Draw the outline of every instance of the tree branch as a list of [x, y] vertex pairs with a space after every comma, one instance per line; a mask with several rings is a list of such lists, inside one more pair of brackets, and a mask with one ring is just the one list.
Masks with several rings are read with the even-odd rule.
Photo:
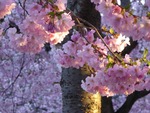
[[102, 113], [115, 113], [113, 107], [112, 101], [112, 97], [102, 97]]
[[150, 91], [142, 90], [144, 91], [136, 91], [128, 96], [127, 97], [126, 101], [125, 102], [116, 112], [117, 113], [129, 113], [130, 110], [135, 102], [139, 99], [149, 94], [150, 92]]

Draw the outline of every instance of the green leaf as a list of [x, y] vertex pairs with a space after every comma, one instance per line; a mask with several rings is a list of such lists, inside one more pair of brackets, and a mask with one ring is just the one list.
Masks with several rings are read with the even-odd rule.
[[95, 71], [91, 68], [93, 67], [91, 67], [87, 64], [84, 64], [83, 68], [82, 66], [81, 69], [81, 74], [84, 75], [90, 75], [93, 74], [91, 73]]
[[108, 63], [106, 66], [106, 70], [114, 66], [114, 63]]
[[55, 1], [51, 0], [48, 0], [48, 2], [53, 3]]
[[115, 32], [113, 28], [110, 28], [109, 30], [110, 34], [114, 34]]
[[146, 58], [148, 54], [148, 49], [146, 48], [143, 53], [143, 59], [147, 59]]
[[115, 62], [112, 56], [108, 55], [107, 57], [108, 61], [108, 64], [106, 66], [106, 70], [105, 71], [110, 68], [114, 66]]
[[50, 15], [53, 19], [55, 16], [55, 12], [49, 12], [48, 15]]
[[148, 66], [150, 66], [150, 61], [147, 61]]
[[149, 13], [148, 11], [146, 16], [149, 18], [150, 18], [150, 11]]
[[62, 13], [63, 15], [64, 11], [60, 11], [62, 12], [57, 12], [56, 15], [58, 18], [59, 19], [63, 18], [62, 17]]
[[131, 6], [129, 3], [128, 5], [124, 7], [126, 11], [130, 11], [129, 10]]
[[107, 56], [108, 60], [109, 63], [114, 63], [114, 59], [109, 55]]

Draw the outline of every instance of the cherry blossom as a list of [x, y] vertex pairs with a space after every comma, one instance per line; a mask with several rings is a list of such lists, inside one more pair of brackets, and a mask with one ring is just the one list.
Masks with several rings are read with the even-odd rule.
[[[83, 21], [67, 9], [67, 0], [54, 0], [50, 1], [38, 0], [19, 1], [7, 0], [8, 1], [1, 0], [0, 3], [0, 75], [0, 112], [6, 113], [10, 112], [21, 113], [29, 112], [50, 113], [56, 112], [61, 113], [61, 102], [60, 79], [61, 69], [73, 67], [78, 69], [87, 66], [90, 68], [87, 79], [81, 81], [81, 87], [86, 91], [92, 93], [99, 93], [103, 96], [112, 96], [116, 97], [120, 94], [123, 101], [124, 95], [132, 94], [135, 91], [150, 90], [150, 79], [149, 74], [150, 66], [150, 50], [149, 45], [150, 35], [149, 31], [150, 27], [149, 10], [150, 4], [149, 0], [144, 3], [133, 1], [130, 9], [125, 9], [111, 0], [91, 0], [95, 5], [96, 10], [102, 15], [102, 26], [106, 26], [106, 30], [102, 31], [103, 38], [99, 33], [92, 25]], [[121, 57], [121, 52], [128, 46], [130, 46], [130, 37], [138, 42], [138, 44], [132, 52]], [[49, 43], [50, 45], [51, 51], [48, 52], [44, 51], [45, 43]], [[63, 41], [69, 33], [69, 40], [64, 42]], [[147, 106], [143, 112], [145, 113], [149, 110]], [[133, 107], [132, 113], [136, 111], [136, 107]], [[145, 99], [145, 101], [149, 106], [149, 101]], [[86, 23], [90, 26], [86, 28]], [[74, 29], [70, 33], [70, 29]], [[139, 112], [144, 108], [140, 108]], [[139, 100], [139, 105], [142, 103]], [[78, 22], [77, 27], [76, 22]], [[63, 42], [63, 44], [59, 43]]]
[[0, 3], [0, 19], [4, 17], [5, 15], [10, 14], [12, 9], [15, 8], [15, 4], [13, 0], [9, 0], [5, 1], [6, 0], [1, 0]]

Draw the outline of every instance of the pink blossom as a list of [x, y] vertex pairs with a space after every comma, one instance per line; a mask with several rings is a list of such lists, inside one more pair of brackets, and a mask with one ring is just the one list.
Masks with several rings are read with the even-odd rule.
[[1, 0], [0, 3], [0, 18], [3, 18], [5, 15], [10, 14], [12, 9], [15, 8], [15, 4], [13, 0], [9, 0], [5, 1], [6, 0]]

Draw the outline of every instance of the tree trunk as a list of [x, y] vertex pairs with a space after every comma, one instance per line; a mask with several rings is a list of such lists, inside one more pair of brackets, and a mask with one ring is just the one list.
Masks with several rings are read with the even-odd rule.
[[101, 109], [100, 96], [99, 94], [92, 94], [85, 91], [80, 87], [81, 85], [81, 80], [85, 79], [86, 77], [86, 76], [81, 74], [81, 70], [79, 69], [71, 68], [67, 68], [69, 69], [63, 69], [62, 74], [61, 84], [62, 90], [63, 109], [63, 113], [101, 113], [100, 110]]
[[[63, 69], [62, 73], [61, 84], [62, 91], [63, 109], [63, 113], [101, 113], [101, 98], [99, 94], [92, 94], [85, 91], [81, 88], [81, 80], [86, 80], [84, 79], [88, 76], [80, 74], [82, 73], [80, 69], [70, 68], [66, 68], [68, 69]], [[100, 16], [99, 12], [96, 11], [95, 8], [94, 4], [91, 3], [90, 0], [68, 0], [68, 8], [71, 10], [79, 17], [86, 20], [92, 24], [100, 30]]]

